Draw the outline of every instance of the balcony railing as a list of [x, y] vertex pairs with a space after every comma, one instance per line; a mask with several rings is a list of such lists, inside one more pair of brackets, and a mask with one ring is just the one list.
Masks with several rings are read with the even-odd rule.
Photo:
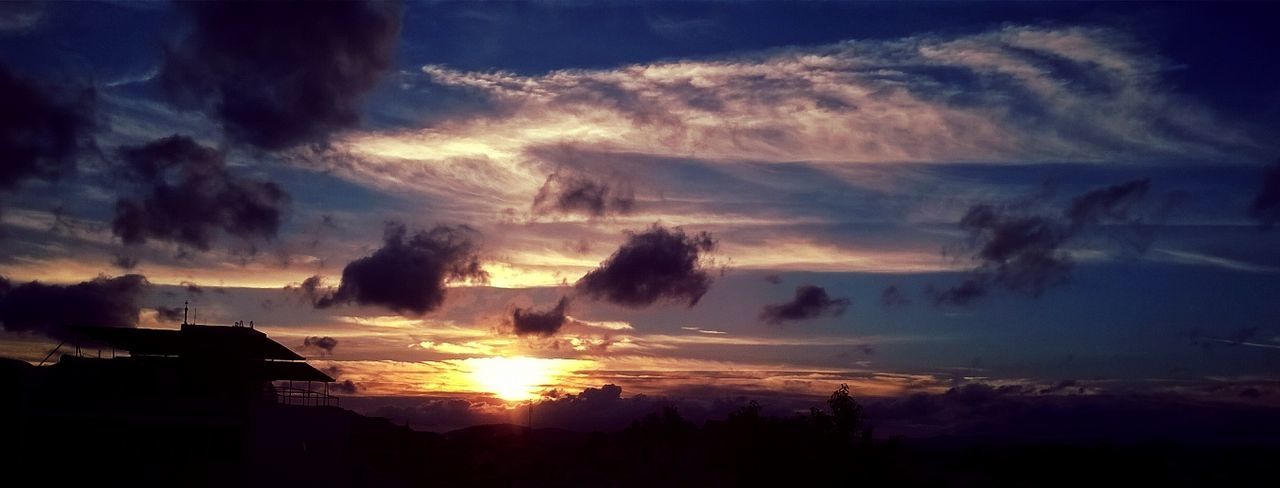
[[275, 386], [276, 398], [276, 403], [284, 405], [315, 406], [340, 406], [340, 398], [323, 392], [289, 386], [279, 386]]

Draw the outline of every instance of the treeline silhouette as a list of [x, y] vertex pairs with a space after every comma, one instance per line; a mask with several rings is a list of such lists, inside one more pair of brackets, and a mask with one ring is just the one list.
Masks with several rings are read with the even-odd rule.
[[415, 431], [381, 418], [365, 417], [340, 408], [263, 405], [226, 417], [165, 416], [147, 412], [48, 416], [16, 410], [6, 402], [4, 431], [14, 433], [5, 445], [3, 470], [10, 479], [45, 480], [56, 485], [100, 483], [152, 486], [618, 486], [1070, 486], [1131, 484], [1135, 486], [1268, 486], [1272, 477], [1264, 475], [1280, 450], [1270, 447], [1181, 446], [1172, 444], [1000, 443], [959, 439], [920, 441], [876, 438], [859, 403], [842, 386], [821, 406], [802, 414], [768, 417], [754, 400], [721, 419], [695, 425], [672, 406], [642, 417], [620, 431], [587, 433], [558, 429], [534, 429], [506, 424], [477, 426], [441, 434]]

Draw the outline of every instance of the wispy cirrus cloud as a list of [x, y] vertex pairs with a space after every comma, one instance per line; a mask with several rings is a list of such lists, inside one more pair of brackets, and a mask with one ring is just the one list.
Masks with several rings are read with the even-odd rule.
[[[847, 239], [824, 239], [820, 232], [789, 232], [780, 225], [809, 223], [820, 226], [872, 216], [888, 221], [945, 220], [983, 194], [918, 167], [968, 162], [1019, 165], [1063, 161], [1161, 164], [1170, 160], [1255, 160], [1271, 148], [1248, 128], [1173, 90], [1165, 77], [1176, 68], [1128, 33], [1101, 27], [1009, 26], [970, 35], [925, 34], [890, 40], [854, 40], [819, 46], [782, 48], [725, 57], [663, 61], [604, 69], [557, 70], [540, 74], [464, 71], [436, 65], [396, 76], [401, 85], [445, 87], [441, 97], [458, 91], [487, 102], [414, 127], [350, 134], [335, 141], [331, 152], [305, 156], [359, 182], [421, 196], [454, 218], [500, 223], [502, 232], [486, 232], [503, 251], [501, 268], [489, 268], [502, 286], [547, 285], [580, 277], [601, 252], [574, 253], [562, 244], [569, 239], [592, 241], [655, 222], [712, 230], [728, 226], [741, 234], [723, 245], [736, 267], [912, 272], [953, 269], [936, 255], [937, 240], [914, 238], [902, 249], [851, 244]], [[580, 175], [584, 180], [567, 188], [548, 188], [548, 174]], [[844, 202], [800, 198], [818, 189], [850, 195]], [[610, 210], [613, 192], [620, 187], [627, 205]], [[556, 222], [535, 222], [549, 208], [557, 208]], [[902, 190], [935, 192], [928, 198], [910, 199]], [[590, 223], [568, 231], [557, 223]]]
[[850, 41], [818, 47], [777, 49], [718, 60], [681, 60], [598, 70], [563, 70], [532, 77], [503, 72], [463, 72], [440, 66], [425, 66], [426, 82], [480, 92], [503, 108], [396, 134], [373, 134], [348, 138], [347, 145], [361, 154], [418, 160], [459, 158], [518, 159], [530, 148], [567, 142], [612, 150], [722, 160], [877, 162], [1079, 160], [1146, 159], [1228, 155], [1263, 147], [1244, 129], [1224, 124], [1209, 110], [1166, 89], [1160, 78], [1172, 67], [1123, 33], [1101, 28], [1012, 26], [983, 33], [954, 37], [927, 35], [888, 41]]

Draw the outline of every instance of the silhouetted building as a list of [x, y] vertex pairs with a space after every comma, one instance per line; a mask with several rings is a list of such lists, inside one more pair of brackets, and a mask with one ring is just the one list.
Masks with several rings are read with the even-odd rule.
[[307, 363], [301, 356], [251, 327], [184, 324], [177, 330], [131, 328], [81, 327], [73, 329], [74, 335], [59, 347], [74, 347], [74, 352], [64, 352], [55, 365], [36, 369], [30, 405], [47, 415], [69, 414], [78, 415], [87, 411], [103, 413], [202, 415], [236, 414], [255, 405], [270, 403], [301, 405], [337, 405], [337, 398], [327, 393], [328, 384], [335, 380]]
[[[22, 448], [0, 460], [14, 460], [19, 473], [55, 478], [58, 484], [89, 484], [106, 475], [139, 486], [281, 486], [297, 476], [297, 467], [308, 473], [347, 473], [349, 433], [359, 421], [355, 414], [341, 410], [326, 388], [334, 379], [306, 363], [303, 357], [251, 327], [184, 324], [177, 330], [91, 327], [75, 328], [55, 350], [63, 352], [53, 365], [35, 366], [20, 361], [0, 361], [0, 382], [13, 397], [0, 402], [0, 428]], [[338, 486], [341, 482], [319, 483], [310, 475], [308, 486]]]

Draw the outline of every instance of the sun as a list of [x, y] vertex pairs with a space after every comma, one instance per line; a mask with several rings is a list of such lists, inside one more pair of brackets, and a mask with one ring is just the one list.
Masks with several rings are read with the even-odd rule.
[[488, 358], [473, 358], [465, 361], [470, 379], [479, 390], [492, 393], [499, 398], [508, 401], [525, 401], [537, 398], [541, 390], [554, 385], [559, 377], [568, 373], [569, 364], [565, 364], [565, 360], [525, 357], [492, 357]]

